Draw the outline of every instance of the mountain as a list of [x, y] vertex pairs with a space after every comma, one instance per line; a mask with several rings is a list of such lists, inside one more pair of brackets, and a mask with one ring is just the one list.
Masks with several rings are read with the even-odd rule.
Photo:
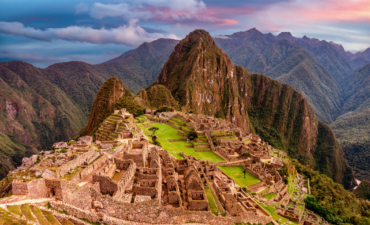
[[[253, 72], [263, 74], [288, 84], [304, 95], [307, 99], [318, 117], [326, 123], [330, 123], [334, 121], [341, 106], [341, 91], [337, 82], [332, 75], [310, 52], [300, 45], [306, 42], [300, 41], [300, 44], [294, 44], [300, 40], [296, 38], [289, 33], [282, 33], [276, 37], [271, 34], [263, 34], [255, 29], [244, 32], [239, 32], [222, 39], [219, 38], [215, 39], [217, 44], [228, 54], [233, 62], [242, 66]], [[312, 50], [313, 48], [308, 45], [307, 48]]]
[[345, 159], [344, 154], [337, 141], [330, 127], [317, 119], [307, 100], [302, 95], [288, 85], [259, 74], [252, 74], [240, 66], [235, 66], [224, 52], [218, 48], [215, 42], [207, 32], [202, 30], [195, 30], [180, 41], [164, 66], [156, 82], [168, 88], [184, 110], [224, 118], [232, 122], [245, 131], [249, 132], [253, 131], [274, 146], [281, 149], [285, 149], [291, 157], [299, 159], [302, 163], [307, 164], [326, 174], [347, 187], [353, 182], [352, 171]]
[[331, 124], [331, 126], [336, 136], [344, 151], [349, 164], [349, 165], [353, 167], [355, 174], [357, 178], [362, 179], [370, 180], [370, 117], [370, 109], [367, 109], [362, 112], [354, 116], [351, 116], [340, 119]]
[[28, 156], [42, 149], [50, 149], [53, 143], [57, 141], [67, 141], [78, 135], [82, 127], [87, 123], [94, 100], [100, 86], [109, 78], [115, 76], [124, 82], [131, 90], [126, 89], [126, 93], [131, 91], [136, 93], [153, 83], [174, 47], [178, 41], [167, 39], [160, 39], [150, 43], [144, 43], [136, 49], [130, 51], [117, 58], [101, 64], [93, 65], [81, 62], [70, 62], [54, 64], [44, 69], [37, 68], [27, 63], [17, 61], [0, 63], [0, 99], [2, 103], [0, 107], [0, 163], [0, 178], [4, 176], [15, 167], [20, 165], [23, 157]]
[[37, 68], [29, 64], [21, 62], [9, 62], [0, 64], [0, 101], [2, 102], [0, 110], [0, 133], [1, 143], [0, 154], [4, 157], [1, 157], [1, 172], [0, 176], [5, 176], [11, 167], [10, 164], [16, 166], [21, 165], [23, 157], [28, 156], [36, 152], [40, 149], [50, 148], [52, 144], [58, 140], [67, 140], [77, 134], [83, 125], [85, 116], [82, 108], [57, 86], [48, 79], [48, 75], [43, 73], [43, 70]]
[[130, 91], [136, 94], [142, 89], [147, 87], [155, 81], [162, 68], [178, 41], [170, 39], [159, 39], [149, 43], [145, 42], [136, 49], [128, 51], [116, 58], [101, 64], [96, 65], [93, 67], [102, 74], [106, 74], [112, 76], [116, 76], [125, 83], [127, 87], [129, 87]]
[[349, 52], [348, 55], [348, 56], [354, 68], [358, 68], [366, 64], [370, 63], [370, 48], [367, 48], [366, 50], [362, 52], [358, 52], [354, 54], [353, 54]]
[[357, 196], [356, 197], [365, 199], [370, 200], [370, 182], [369, 182], [365, 180], [366, 181], [362, 181], [359, 186], [355, 189], [353, 193]]
[[367, 108], [370, 108], [370, 89], [369, 85], [370, 79], [370, 64], [366, 64], [366, 65], [359, 68], [352, 73], [346, 80], [346, 85], [342, 87], [345, 94], [344, 97], [344, 103], [340, 113], [342, 118], [348, 116], [352, 116], [357, 114], [361, 112]]

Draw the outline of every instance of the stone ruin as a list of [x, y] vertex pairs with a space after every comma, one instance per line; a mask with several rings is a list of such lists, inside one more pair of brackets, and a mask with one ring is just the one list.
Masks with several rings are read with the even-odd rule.
[[[200, 160], [182, 153], [182, 159], [177, 159], [161, 148], [150, 144], [148, 140], [144, 139], [133, 118], [126, 110], [118, 110], [104, 122], [95, 136], [96, 140], [89, 136], [81, 137], [75, 144], [55, 143], [53, 151], [46, 151], [38, 157], [33, 156], [23, 160], [22, 166], [18, 168], [23, 171], [29, 170], [29, 175], [18, 177], [13, 182], [12, 188], [15, 195], [24, 195], [31, 199], [48, 198], [52, 199], [50, 203], [54, 208], [79, 218], [88, 218], [92, 222], [103, 222], [110, 218], [123, 221], [137, 221], [149, 223], [185, 223], [191, 221], [199, 223], [226, 224], [246, 222], [266, 224], [273, 221], [271, 216], [253, 198], [217, 167], [216, 163]], [[176, 117], [186, 122], [198, 132], [205, 135], [208, 143], [214, 134], [227, 134], [231, 141], [219, 135], [220, 145], [211, 149], [226, 160], [225, 164], [234, 163], [259, 178], [261, 182], [249, 188], [256, 191], [268, 187], [278, 195], [271, 201], [286, 200], [287, 189], [275, 169], [282, 167], [271, 159], [271, 146], [260, 140], [257, 135], [244, 134], [231, 123], [211, 117], [181, 113], [159, 113], [158, 117], [162, 119]], [[216, 203], [218, 212], [225, 216], [217, 216], [212, 213], [210, 207], [210, 200]], [[247, 157], [241, 157], [244, 153], [249, 153]], [[112, 139], [112, 133], [118, 134]]]

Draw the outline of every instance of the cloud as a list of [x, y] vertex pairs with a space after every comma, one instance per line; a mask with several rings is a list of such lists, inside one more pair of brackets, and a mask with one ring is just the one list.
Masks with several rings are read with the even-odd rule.
[[83, 2], [75, 6], [75, 13], [78, 14], [84, 13], [89, 11], [90, 9], [89, 5], [85, 3], [83, 3]]
[[22, 23], [16, 22], [0, 22], [0, 32], [13, 35], [22, 36], [39, 40], [50, 41], [56, 39], [79, 42], [85, 42], [97, 44], [122, 44], [133, 47], [139, 45], [144, 42], [149, 42], [161, 38], [165, 38], [180, 39], [174, 34], [165, 35], [161, 33], [149, 33], [141, 27], [137, 25], [138, 19], [134, 19], [130, 20], [129, 24], [110, 29], [100, 28], [102, 29], [94, 29], [89, 27], [71, 26], [64, 28], [49, 28], [45, 30], [41, 30], [30, 27], [25, 27]]
[[[110, 4], [105, 4], [97, 2], [92, 5], [89, 13], [92, 18], [101, 19], [111, 17], [118, 17], [128, 19], [152, 20], [169, 22], [188, 21], [194, 20], [193, 21], [209, 23], [214, 23], [220, 25], [230, 25], [237, 24], [238, 22], [229, 18], [224, 18], [220, 17], [208, 10], [207, 11], [206, 5], [203, 1], [195, 0], [185, 0], [187, 1], [179, 0], [136, 0], [128, 3]], [[75, 13], [81, 13], [86, 11], [79, 11]]]

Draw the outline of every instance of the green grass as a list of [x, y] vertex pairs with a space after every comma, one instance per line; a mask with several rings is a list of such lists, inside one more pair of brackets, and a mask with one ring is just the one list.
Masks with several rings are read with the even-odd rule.
[[263, 190], [257, 193], [260, 194], [261, 194], [269, 190], [271, 188], [269, 187], [268, 187]]
[[63, 225], [75, 225], [71, 222], [66, 220], [60, 223]]
[[186, 123], [180, 119], [173, 117], [172, 119], [182, 123]]
[[244, 172], [243, 174], [244, 169], [242, 166], [230, 167], [224, 167], [218, 166], [220, 169], [222, 171], [234, 180], [238, 186], [239, 185], [240, 187], [244, 187], [252, 185], [257, 183], [261, 181], [250, 173], [246, 171], [245, 178], [244, 177]]
[[263, 195], [262, 197], [266, 199], [270, 200], [276, 196], [277, 194], [272, 192], [271, 193]]
[[7, 206], [8, 211], [9, 211], [15, 214], [19, 215], [23, 214], [22, 213], [18, 205], [10, 205], [12, 206]]
[[25, 204], [20, 207], [23, 215], [29, 220], [34, 221], [36, 221], [36, 218], [32, 215], [32, 211], [29, 205], [27, 204]]
[[43, 216], [43, 214], [39, 208], [34, 206], [30, 206], [30, 207], [32, 211], [36, 217], [38, 221], [41, 225], [50, 225], [50, 224], [47, 219]]
[[286, 223], [291, 222], [295, 224], [297, 224], [297, 222], [288, 220], [288, 219], [281, 216], [274, 212], [277, 210], [273, 207], [268, 205], [261, 204], [263, 203], [258, 203], [261, 207], [265, 209], [272, 217], [275, 221], [279, 220], [279, 219], [281, 220], [280, 224], [282, 223]]
[[48, 221], [51, 225], [60, 225], [59, 221], [55, 218], [53, 214], [47, 211], [40, 210], [42, 211], [40, 212], [42, 212], [44, 216]]
[[213, 214], [218, 215], [218, 209], [215, 201], [212, 194], [210, 189], [208, 188], [206, 188], [204, 189], [207, 197], [210, 209]]
[[27, 222], [23, 220], [19, 220], [14, 217], [13, 215], [1, 208], [0, 209], [0, 225], [22, 225], [27, 224]]
[[287, 190], [290, 195], [293, 196], [294, 190], [294, 181], [292, 175], [289, 174], [288, 179], [288, 188]]
[[[185, 146], [190, 144], [185, 141], [170, 142], [166, 139], [178, 139], [185, 138], [177, 133], [178, 130], [166, 124], [162, 123], [152, 123], [152, 125], [160, 129], [154, 133], [158, 136], [158, 141], [161, 143], [162, 147], [168, 151], [171, 154], [177, 158], [182, 158], [182, 156], [178, 153], [183, 152], [188, 155], [191, 155], [197, 158], [204, 160], [209, 160], [212, 162], [216, 162], [225, 161], [219, 156], [212, 151], [206, 152], [195, 152], [193, 148], [186, 148]], [[137, 124], [142, 130], [143, 128], [144, 133], [153, 133], [149, 131], [149, 127], [145, 127], [141, 124]], [[150, 141], [151, 141], [151, 137], [148, 137]]]

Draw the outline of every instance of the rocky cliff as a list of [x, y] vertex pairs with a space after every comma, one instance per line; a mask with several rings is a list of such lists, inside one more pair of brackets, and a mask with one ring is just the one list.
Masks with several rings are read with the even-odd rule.
[[[255, 132], [276, 147], [287, 151], [290, 156], [298, 159], [303, 163], [317, 169], [331, 177], [336, 181], [349, 186], [353, 179], [352, 171], [345, 160], [343, 152], [339, 146], [330, 128], [319, 121], [304, 96], [296, 91], [292, 87], [262, 75], [249, 73], [245, 68], [234, 65], [223, 51], [217, 47], [210, 35], [204, 30], [195, 30], [184, 38], [177, 46], [164, 66], [156, 82], [167, 87], [184, 110], [228, 119], [247, 132]], [[344, 180], [345, 174], [350, 175]]]

